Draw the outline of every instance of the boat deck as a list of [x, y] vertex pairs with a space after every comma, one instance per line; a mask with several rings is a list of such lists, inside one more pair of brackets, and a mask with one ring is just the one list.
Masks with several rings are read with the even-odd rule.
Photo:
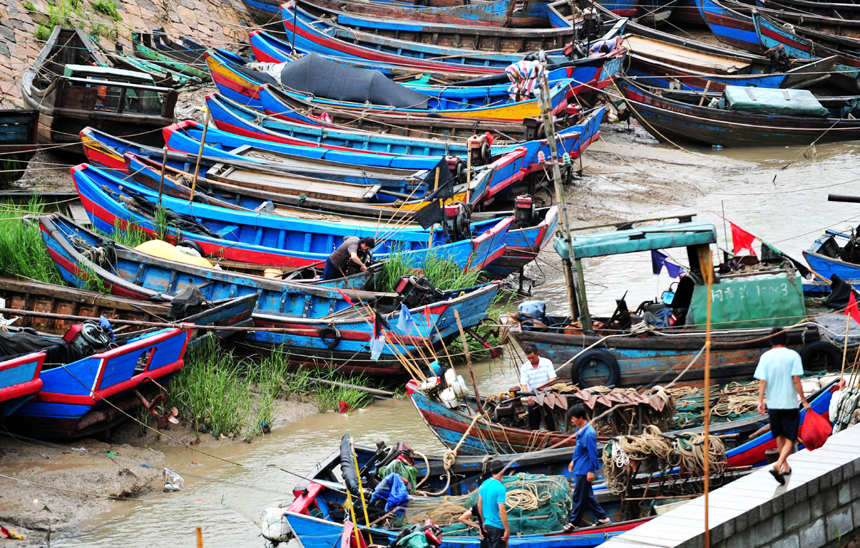
[[631, 52], [659, 61], [671, 59], [673, 64], [687, 66], [692, 69], [704, 72], [731, 74], [740, 72], [747, 68], [750, 64], [739, 62], [731, 57], [698, 52], [692, 49], [637, 36], [627, 35], [625, 39], [624, 45]]

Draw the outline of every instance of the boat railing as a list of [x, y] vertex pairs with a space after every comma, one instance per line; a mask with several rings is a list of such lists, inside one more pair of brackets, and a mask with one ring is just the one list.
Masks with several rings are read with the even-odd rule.
[[56, 90], [55, 109], [80, 110], [90, 112], [101, 111], [126, 116], [157, 116], [165, 118], [172, 118], [178, 95], [177, 91], [169, 88], [108, 80], [63, 76], [55, 80]]

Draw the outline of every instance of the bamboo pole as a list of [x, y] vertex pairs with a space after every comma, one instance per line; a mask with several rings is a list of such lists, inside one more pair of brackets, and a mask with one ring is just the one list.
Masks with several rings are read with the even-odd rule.
[[843, 347], [843, 356], [839, 384], [841, 388], [844, 375], [844, 373], [847, 357], [848, 339], [850, 327], [851, 314], [850, 316], [848, 309], [846, 309], [846, 325], [844, 342]]
[[189, 199], [189, 204], [192, 203], [194, 196], [199, 173], [199, 170], [206, 139], [207, 132], [211, 118], [211, 113], [207, 108], [206, 113], [205, 122], [202, 134], [201, 141], [196, 161], [195, 169], [192, 182], [191, 193]]
[[158, 200], [157, 205], [157, 209], [161, 209], [162, 205], [163, 188], [165, 176], [166, 164], [167, 159], [168, 155], [168, 149], [165, 145], [164, 151], [161, 169], [160, 178]]
[[454, 314], [464, 348], [464, 352], [467, 360], [467, 365], [474, 389], [476, 401], [479, 412], [481, 408], [480, 399], [478, 388], [474, 373], [467, 341], [460, 319], [459, 310], [455, 309]]
[[203, 543], [202, 528], [197, 526], [196, 530], [196, 534], [197, 548], [203, 548]]
[[709, 493], [710, 457], [709, 453], [710, 439], [709, 431], [710, 409], [710, 360], [711, 338], [712, 292], [714, 279], [712, 254], [709, 245], [698, 246], [698, 253], [701, 273], [707, 284], [706, 334], [705, 349], [704, 392], [704, 422], [703, 429], [704, 433], [703, 452], [704, 498], [704, 548], [710, 548], [709, 511]]

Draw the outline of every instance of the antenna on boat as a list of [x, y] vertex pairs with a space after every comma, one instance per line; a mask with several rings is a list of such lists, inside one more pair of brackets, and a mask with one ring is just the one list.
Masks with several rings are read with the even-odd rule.
[[558, 156], [549, 89], [547, 72], [545, 69], [540, 77], [540, 87], [539, 100], [545, 131], [546, 141], [549, 147], [557, 203], [561, 211], [561, 227], [560, 234], [564, 246], [568, 252], [567, 259], [562, 255], [568, 291], [571, 319], [580, 320], [583, 333], [590, 333], [592, 329], [592, 324], [584, 291], [584, 278], [582, 272], [581, 260], [575, 258], [573, 247], [567, 208], [561, 174], [558, 162]]

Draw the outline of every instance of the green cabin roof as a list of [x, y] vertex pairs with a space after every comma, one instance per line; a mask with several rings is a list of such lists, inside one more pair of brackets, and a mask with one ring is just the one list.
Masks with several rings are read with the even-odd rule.
[[[576, 259], [622, 254], [636, 252], [716, 243], [716, 229], [712, 223], [696, 221], [666, 225], [661, 225], [607, 232], [597, 232], [575, 236], [573, 246]], [[569, 249], [561, 238], [557, 237], [554, 242], [555, 249], [563, 259], [569, 259], [570, 255]]]

